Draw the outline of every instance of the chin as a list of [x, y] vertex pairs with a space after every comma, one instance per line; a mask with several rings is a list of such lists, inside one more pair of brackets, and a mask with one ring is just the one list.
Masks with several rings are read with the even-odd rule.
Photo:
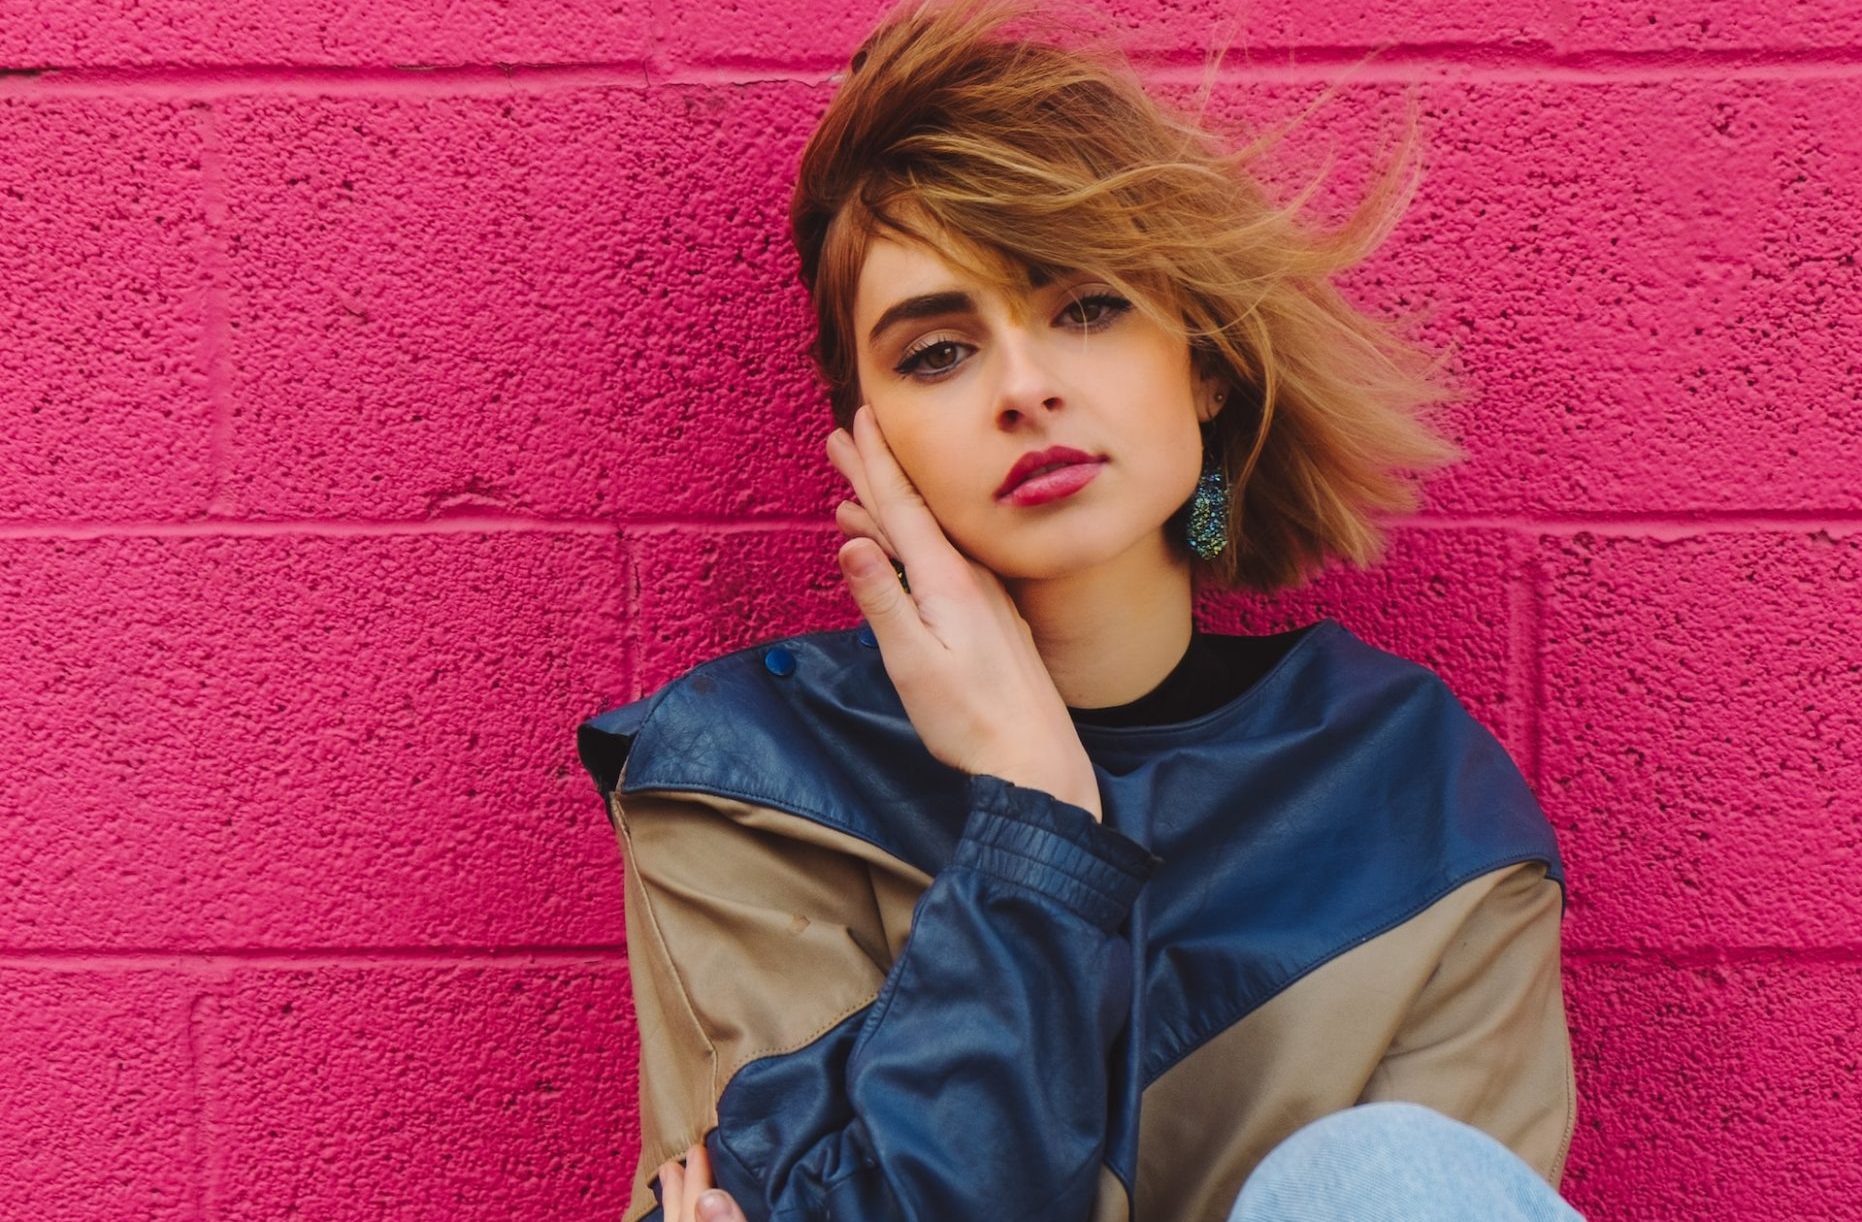
[[1065, 542], [1051, 546], [1040, 546], [1035, 539], [1026, 539], [1023, 546], [1005, 547], [999, 538], [994, 546], [969, 554], [1004, 581], [1025, 580], [1050, 580], [1090, 569], [1113, 559], [1127, 550], [1133, 541], [1081, 538], [1077, 529]]

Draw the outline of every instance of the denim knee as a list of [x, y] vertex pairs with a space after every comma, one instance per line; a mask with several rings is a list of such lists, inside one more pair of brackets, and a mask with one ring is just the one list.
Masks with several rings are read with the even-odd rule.
[[1384, 1101], [1343, 1109], [1308, 1123], [1272, 1150], [1247, 1178], [1228, 1222], [1303, 1222], [1312, 1219], [1412, 1222], [1417, 1219], [1481, 1219], [1485, 1222], [1566, 1222], [1581, 1218], [1534, 1169], [1491, 1135], [1427, 1107], [1409, 1102]]

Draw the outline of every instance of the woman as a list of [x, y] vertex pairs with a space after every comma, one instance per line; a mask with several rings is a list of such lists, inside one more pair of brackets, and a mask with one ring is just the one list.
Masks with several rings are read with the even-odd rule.
[[1191, 618], [1195, 588], [1292, 586], [1330, 556], [1366, 564], [1382, 546], [1373, 515], [1416, 500], [1397, 472], [1441, 465], [1458, 454], [1415, 411], [1448, 395], [1414, 351], [1347, 304], [1326, 279], [1373, 247], [1409, 184], [1393, 169], [1339, 234], [1314, 235], [1274, 208], [1213, 134], [1149, 99], [1112, 52], [1074, 47], [1038, 13], [986, 0], [896, 13], [867, 41], [802, 157], [792, 232], [817, 313], [816, 359], [837, 415], [828, 455], [858, 496], [838, 506], [841, 569], [866, 623], [736, 651], [581, 727], [578, 743], [624, 844], [629, 958], [640, 1038], [641, 1157], [627, 1218], [1200, 1219], [1387, 1216], [1572, 1217], [1555, 1193], [1575, 1118], [1571, 1059], [1558, 976], [1563, 873], [1552, 831], [1507, 755], [1428, 669], [1363, 643], [1333, 619], [1260, 638], [1202, 633]]

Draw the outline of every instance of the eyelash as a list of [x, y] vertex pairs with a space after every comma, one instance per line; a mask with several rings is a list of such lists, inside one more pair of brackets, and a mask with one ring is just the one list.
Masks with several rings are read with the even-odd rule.
[[[1085, 295], [1069, 303], [1062, 313], [1080, 306], [1102, 305], [1107, 308], [1098, 320], [1083, 325], [1082, 330], [1093, 332], [1108, 326], [1132, 307], [1132, 303], [1123, 297], [1107, 293]], [[896, 373], [923, 381], [941, 380], [942, 376], [958, 367], [954, 364], [932, 371], [935, 376], [928, 378], [920, 376], [917, 372], [927, 354], [941, 348], [964, 346], [953, 340], [936, 340], [908, 350], [895, 368]]]

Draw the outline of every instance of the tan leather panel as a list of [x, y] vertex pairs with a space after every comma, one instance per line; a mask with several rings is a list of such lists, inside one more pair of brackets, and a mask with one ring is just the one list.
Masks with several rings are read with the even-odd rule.
[[696, 793], [616, 793], [610, 799], [625, 862], [625, 920], [640, 1039], [639, 1091], [643, 1145], [625, 1218], [638, 1219], [656, 1206], [651, 1181], [659, 1166], [716, 1128], [716, 1100], [736, 1070], [751, 1060], [804, 1047], [874, 999], [903, 938], [882, 919], [873, 877], [887, 876], [889, 898], [901, 884], [889, 880], [917, 873], [865, 843], [784, 812]]
[[1461, 925], [1394, 1042], [1364, 1088], [1362, 1102], [1395, 1098], [1425, 1104], [1491, 1133], [1528, 1162], [1555, 1188], [1560, 1184], [1575, 1123], [1575, 1084], [1562, 987], [1558, 884], [1543, 878], [1543, 866], [1519, 866], [1489, 894]]
[[709, 1044], [685, 998], [684, 990], [642, 890], [626, 825], [618, 825], [624, 860], [624, 906], [629, 968], [639, 1044], [638, 1103], [643, 1145], [624, 1218], [631, 1222], [651, 1211], [658, 1204], [650, 1187], [655, 1169], [675, 1152], [680, 1153], [715, 1125], [715, 1060]]
[[1408, 921], [1330, 960], [1188, 1055], [1144, 1091], [1136, 1211], [1142, 1219], [1224, 1219], [1247, 1176], [1275, 1145], [1310, 1120], [1361, 1102], [1397, 1098], [1426, 1104], [1494, 1135], [1557, 1186], [1570, 1140], [1574, 1091], [1560, 976], [1559, 889], [1540, 863], [1522, 863], [1471, 880]]

